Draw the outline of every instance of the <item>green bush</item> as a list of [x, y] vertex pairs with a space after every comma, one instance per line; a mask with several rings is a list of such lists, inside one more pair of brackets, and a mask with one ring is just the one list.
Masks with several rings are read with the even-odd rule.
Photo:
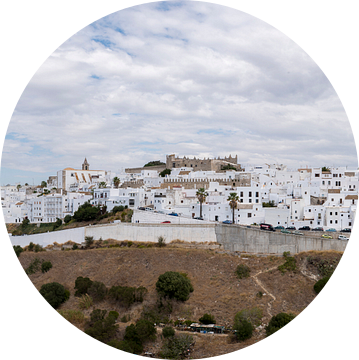
[[130, 321], [130, 316], [129, 314], [125, 314], [127, 315], [122, 316], [120, 320], [121, 322], [126, 323]]
[[118, 212], [120, 212], [124, 211], [125, 207], [124, 209], [124, 206], [120, 205], [121, 206], [116, 206], [112, 209], [112, 213], [115, 214]]
[[42, 261], [41, 263], [40, 259], [36, 258], [35, 258], [25, 270], [25, 271], [27, 275], [31, 275], [35, 273], [40, 270]]
[[113, 317], [116, 321], [117, 320], [119, 316], [119, 313], [116, 311], [110, 311], [108, 315], [109, 316]]
[[159, 236], [158, 239], [158, 247], [162, 247], [166, 246], [165, 238], [163, 236]]
[[40, 293], [54, 309], [58, 308], [61, 304], [67, 300], [69, 296], [69, 292], [65, 290], [64, 286], [56, 282], [51, 282], [53, 283], [48, 283], [41, 286]]
[[107, 289], [105, 285], [101, 282], [94, 281], [90, 287], [88, 289], [88, 293], [93, 299], [96, 302], [104, 300], [107, 294]]
[[243, 264], [239, 264], [235, 272], [236, 274], [239, 279], [246, 278], [250, 276], [250, 269], [247, 265]]
[[27, 248], [28, 251], [33, 251], [34, 250], [35, 244], [32, 242], [30, 242]]
[[102, 342], [108, 343], [115, 335], [118, 327], [115, 323], [116, 323], [116, 316], [111, 312], [106, 316], [107, 311], [105, 310], [95, 309], [90, 315], [90, 320], [88, 326], [85, 330], [85, 333], [94, 338]]
[[173, 337], [175, 335], [175, 331], [172, 327], [168, 326], [167, 326], [162, 329], [162, 334], [164, 338]]
[[263, 315], [263, 311], [261, 308], [255, 307], [250, 309], [245, 309], [239, 312], [235, 315], [234, 322], [235, 326], [237, 325], [236, 324], [243, 320], [247, 320], [248, 321], [254, 326], [260, 326]]
[[19, 258], [21, 253], [24, 251], [22, 247], [18, 245], [14, 245], [13, 248], [15, 252], [17, 257]]
[[330, 276], [327, 276], [323, 278], [318, 281], [314, 284], [314, 290], [316, 293], [317, 294], [321, 293], [320, 292], [326, 284], [330, 278]]
[[72, 216], [68, 214], [68, 216], [67, 214], [64, 218], [64, 223], [67, 224], [71, 221], [72, 217]]
[[48, 272], [52, 267], [52, 263], [50, 261], [46, 261], [41, 264], [41, 269], [42, 273]]
[[158, 280], [156, 283], [156, 289], [158, 293], [162, 296], [176, 299], [181, 301], [185, 301], [189, 298], [189, 294], [194, 291], [190, 280], [178, 272], [169, 271], [159, 276]]
[[170, 302], [162, 298], [161, 298], [157, 301], [156, 305], [149, 307], [148, 306], [144, 307], [141, 317], [150, 321], [154, 323], [168, 323], [169, 321], [169, 315], [171, 314], [172, 310], [172, 306]]
[[87, 309], [93, 305], [93, 299], [87, 294], [81, 296], [78, 302], [80, 309]]
[[241, 319], [234, 325], [233, 329], [235, 330], [235, 333], [237, 340], [242, 341], [251, 338], [253, 331], [253, 326], [248, 320], [244, 319]]
[[41, 245], [38, 244], [37, 243], [34, 247], [33, 251], [35, 252], [39, 252], [46, 251]]
[[185, 357], [188, 355], [188, 351], [190, 347], [193, 343], [193, 337], [189, 335], [178, 335], [180, 336], [175, 336], [167, 338], [164, 343], [162, 348], [159, 354], [160, 357], [166, 359], [180, 359]]
[[295, 315], [291, 314], [284, 313], [280, 313], [272, 317], [269, 323], [266, 328], [266, 336], [270, 336], [271, 335], [286, 325], [295, 318]]
[[130, 353], [135, 354], [141, 354], [143, 350], [143, 349], [142, 345], [134, 342], [125, 340], [121, 341], [119, 341], [115, 339], [114, 339], [109, 342], [106, 344], [120, 350]]
[[144, 287], [134, 288], [136, 287], [132, 287], [112, 286], [108, 293], [111, 298], [117, 301], [122, 305], [128, 308], [129, 307], [135, 302], [143, 302], [145, 294], [149, 291]]
[[80, 296], [88, 293], [88, 289], [91, 287], [93, 282], [87, 277], [86, 278], [79, 276], [75, 281], [75, 285], [74, 289], [76, 290], [75, 295], [76, 297], [80, 297]]
[[293, 257], [289, 256], [290, 254], [290, 252], [284, 252], [283, 255], [286, 260], [285, 263], [279, 266], [278, 265], [278, 270], [284, 273], [287, 271], [295, 271], [296, 269], [296, 259]]
[[205, 313], [200, 319], [199, 317], [199, 322], [203, 324], [216, 324], [216, 322], [214, 316], [210, 314]]
[[87, 221], [96, 219], [97, 216], [101, 214], [101, 211], [99, 207], [92, 206], [89, 202], [87, 202], [82, 205], [80, 205], [77, 211], [75, 211], [73, 218], [77, 221]]
[[92, 245], [93, 245], [94, 241], [94, 240], [93, 236], [85, 236], [85, 247], [88, 248]]
[[73, 244], [72, 249], [73, 250], [77, 250], [79, 248], [77, 244], [75, 244], [77, 243]]

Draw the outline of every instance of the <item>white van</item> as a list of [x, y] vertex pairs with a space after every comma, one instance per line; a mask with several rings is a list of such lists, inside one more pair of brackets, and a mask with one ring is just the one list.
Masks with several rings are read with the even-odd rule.
[[347, 237], [343, 235], [339, 235], [338, 238], [340, 240], [349, 240], [349, 238], [347, 238]]

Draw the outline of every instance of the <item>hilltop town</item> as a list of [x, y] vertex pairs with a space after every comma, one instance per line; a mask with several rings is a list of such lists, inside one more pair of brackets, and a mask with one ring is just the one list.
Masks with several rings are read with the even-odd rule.
[[[285, 165], [266, 164], [242, 167], [237, 162], [237, 156], [211, 159], [182, 158], [167, 154], [165, 162], [155, 161], [138, 168], [129, 168], [117, 173], [106, 170], [92, 170], [86, 158], [80, 169], [67, 167], [37, 186], [25, 184], [8, 185], [1, 188], [1, 197], [4, 216], [6, 224], [20, 224], [26, 219], [35, 224], [52, 223], [69, 215], [73, 216], [80, 206], [87, 202], [104, 208], [109, 213], [116, 205], [135, 210], [132, 219], [132, 223], [161, 223], [165, 218], [159, 215], [173, 214], [172, 222], [214, 222], [232, 223], [234, 215], [234, 223], [246, 225], [265, 223], [285, 227], [303, 227], [341, 230], [353, 228], [358, 198], [359, 171], [340, 167], [309, 167], [289, 170]], [[238, 196], [237, 206], [233, 212], [228, 200], [231, 193]], [[198, 194], [198, 189], [204, 189], [204, 198], [200, 201]]]

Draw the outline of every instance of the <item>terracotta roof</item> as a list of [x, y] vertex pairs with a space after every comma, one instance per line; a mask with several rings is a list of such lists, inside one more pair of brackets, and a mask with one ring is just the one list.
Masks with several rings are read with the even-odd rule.
[[352, 199], [357, 200], [358, 199], [358, 195], [348, 195], [344, 198], [347, 200], [354, 200]]
[[351, 177], [355, 176], [355, 172], [345, 172], [345, 176]]
[[340, 189], [328, 189], [328, 193], [340, 193]]
[[23, 203], [24, 202], [19, 202], [14, 205], [22, 205]]
[[300, 171], [304, 171], [305, 170], [307, 172], [311, 173], [312, 171], [312, 169], [306, 168], [301, 168], [297, 170]]
[[178, 175], [187, 175], [192, 171], [180, 171]]

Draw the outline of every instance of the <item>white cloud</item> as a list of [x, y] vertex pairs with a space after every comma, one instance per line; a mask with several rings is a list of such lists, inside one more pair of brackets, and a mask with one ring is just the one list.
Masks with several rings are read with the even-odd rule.
[[[241, 12], [208, 3], [186, 2], [168, 11], [160, 11], [157, 3], [143, 5], [117, 12], [85, 28], [67, 41], [42, 65], [25, 90], [15, 110], [8, 132], [16, 135], [5, 141], [5, 148], [14, 147], [26, 154], [26, 163], [9, 151], [4, 151], [2, 167], [26, 170], [30, 168], [53, 172], [67, 166], [79, 166], [85, 155], [93, 168], [115, 169], [131, 166], [140, 166], [154, 158], [163, 160], [168, 152], [192, 156], [238, 154], [240, 163], [256, 163], [277, 161], [291, 166], [308, 165], [342, 165], [357, 166], [355, 147], [349, 123], [343, 108], [328, 79], [304, 51], [277, 30], [261, 21]], [[44, 156], [39, 156], [37, 148], [42, 148]]]

